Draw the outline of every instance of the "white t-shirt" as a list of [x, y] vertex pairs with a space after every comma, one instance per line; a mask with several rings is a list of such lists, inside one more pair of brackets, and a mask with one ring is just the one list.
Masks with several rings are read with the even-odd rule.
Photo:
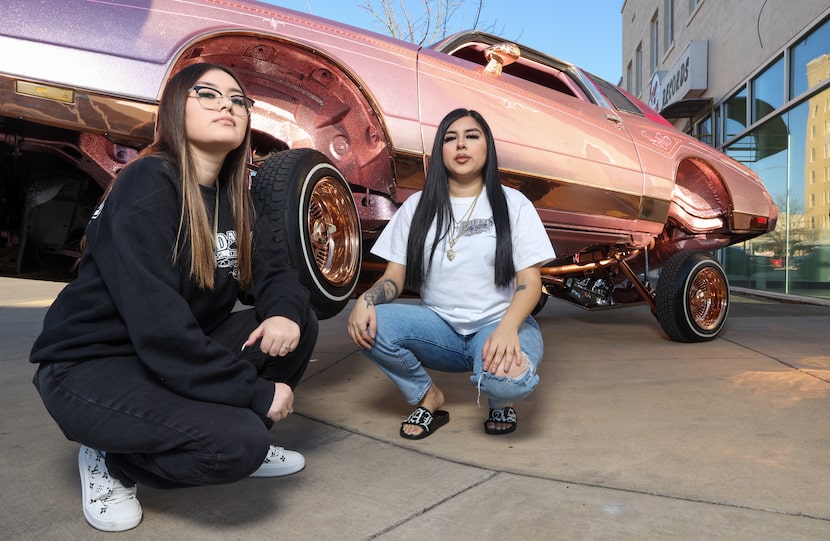
[[[460, 334], [468, 335], [501, 318], [512, 300], [515, 286], [497, 287], [494, 281], [496, 231], [486, 191], [483, 190], [467, 223], [456, 224], [458, 229], [451, 232], [454, 239], [457, 231], [463, 231], [453, 247], [455, 255], [451, 261], [447, 256], [448, 238], [441, 239], [420, 294], [422, 302], [441, 316]], [[514, 268], [518, 271], [554, 258], [555, 254], [543, 225], [532, 203], [519, 191], [502, 185], [507, 201], [511, 225]], [[394, 215], [373, 246], [372, 253], [388, 261], [406, 265], [406, 249], [411, 222], [422, 192], [416, 192], [407, 199]], [[451, 198], [454, 216], [458, 221], [467, 216], [475, 197]], [[428, 264], [435, 227], [434, 221], [426, 235], [424, 261]]]

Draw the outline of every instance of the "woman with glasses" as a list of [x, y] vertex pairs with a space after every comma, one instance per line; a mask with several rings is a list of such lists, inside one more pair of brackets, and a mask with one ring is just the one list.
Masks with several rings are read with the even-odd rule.
[[[39, 365], [34, 381], [47, 409], [68, 439], [80, 443], [79, 463], [85, 520], [99, 530], [120, 531], [136, 527], [143, 516], [135, 485], [170, 488], [226, 483], [247, 477], [287, 476], [304, 468], [303, 455], [270, 444], [270, 428], [293, 412], [294, 391], [310, 359], [317, 337], [317, 320], [310, 308], [308, 291], [301, 285], [284, 249], [277, 244], [265, 219], [256, 220], [249, 195], [247, 170], [250, 148], [250, 109], [253, 103], [232, 71], [217, 65], [197, 64], [185, 68], [169, 80], [161, 99], [154, 142], [121, 171], [90, 220], [77, 278], [63, 289], [45, 317], [43, 330], [33, 346], [31, 361]], [[243, 293], [256, 301], [253, 309], [233, 310]]]

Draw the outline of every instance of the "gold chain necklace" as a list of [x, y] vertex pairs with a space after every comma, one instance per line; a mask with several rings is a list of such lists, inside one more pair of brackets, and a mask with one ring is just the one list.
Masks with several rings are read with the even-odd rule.
[[[482, 188], [476, 196], [468, 211], [463, 215], [457, 226], [451, 226], [450, 231], [448, 231], [448, 243], [449, 247], [446, 252], [446, 255], [449, 261], [453, 261], [456, 256], [456, 253], [454, 247], [458, 240], [462, 237], [469, 227], [474, 209], [483, 190]], [[460, 229], [453, 239], [451, 232], [455, 227], [460, 227]]]

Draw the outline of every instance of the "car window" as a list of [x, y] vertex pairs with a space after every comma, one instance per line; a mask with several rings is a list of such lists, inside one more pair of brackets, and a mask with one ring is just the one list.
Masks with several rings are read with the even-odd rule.
[[611, 102], [617, 110], [646, 118], [652, 121], [670, 127], [674, 127], [671, 123], [644, 103], [624, 90], [611, 84], [604, 80], [589, 73], [582, 71], [585, 75], [599, 90], [606, 99]]
[[617, 110], [639, 115], [640, 116], [645, 116], [643, 111], [639, 108], [613, 85], [604, 80], [587, 73], [586, 74], [590, 79], [613, 105]]
[[[586, 96], [576, 84], [570, 78], [566, 73], [553, 67], [537, 63], [530, 59], [522, 57], [518, 61], [503, 67], [503, 73], [547, 88], [575, 98], [587, 100]], [[477, 42], [468, 42], [459, 47], [447, 52], [451, 56], [477, 64], [483, 67], [487, 63], [484, 53], [489, 44]]]
[[[526, 59], [520, 58], [519, 60], [503, 68], [503, 72], [530, 82], [576, 97], [576, 94], [561, 77], [561, 72], [547, 66], [531, 65]], [[483, 66], [487, 63], [483, 52], [488, 47], [484, 44], [475, 44], [471, 43], [450, 53], [451, 55]]]

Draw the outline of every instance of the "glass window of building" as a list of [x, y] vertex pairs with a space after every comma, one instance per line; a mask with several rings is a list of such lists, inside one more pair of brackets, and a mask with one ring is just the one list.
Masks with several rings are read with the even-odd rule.
[[792, 68], [790, 76], [790, 85], [791, 97], [795, 97], [818, 84], [826, 80], [829, 72], [819, 68], [822, 64], [826, 66], [826, 62], [830, 62], [830, 19], [828, 19], [795, 45], [792, 49], [791, 60]]
[[724, 103], [724, 138], [727, 140], [742, 132], [747, 126], [747, 106], [746, 99], [747, 93], [745, 87], [736, 93]]
[[635, 81], [634, 92], [635, 96], [640, 97], [642, 90], [643, 71], [642, 54], [642, 43], [640, 43], [637, 48], [635, 54]]
[[650, 60], [650, 73], [656, 73], [659, 61], [659, 35], [658, 14], [656, 11], [650, 23], [650, 45], [651, 49]]
[[712, 116], [708, 116], [703, 119], [697, 124], [696, 133], [696, 137], [702, 142], [710, 146], [714, 145], [712, 134], [713, 120]]
[[826, 285], [830, 280], [830, 195], [823, 183], [813, 182], [825, 168], [830, 166], [830, 158], [819, 158], [819, 151], [824, 144], [824, 138], [811, 138], [814, 128], [821, 130], [830, 112], [824, 113], [817, 105], [830, 98], [830, 87], [788, 111], [770, 118], [724, 149], [726, 153], [753, 169], [761, 178], [779, 208], [779, 222], [774, 231], [736, 246], [725, 249], [724, 262], [732, 284], [790, 294], [826, 297], [828, 293]]
[[784, 60], [782, 56], [767, 68], [750, 82], [751, 94], [751, 123], [757, 122], [784, 104], [785, 77], [784, 70]]
[[664, 0], [664, 7], [663, 11], [664, 15], [664, 51], [668, 51], [673, 44], [674, 40], [674, 0]]

